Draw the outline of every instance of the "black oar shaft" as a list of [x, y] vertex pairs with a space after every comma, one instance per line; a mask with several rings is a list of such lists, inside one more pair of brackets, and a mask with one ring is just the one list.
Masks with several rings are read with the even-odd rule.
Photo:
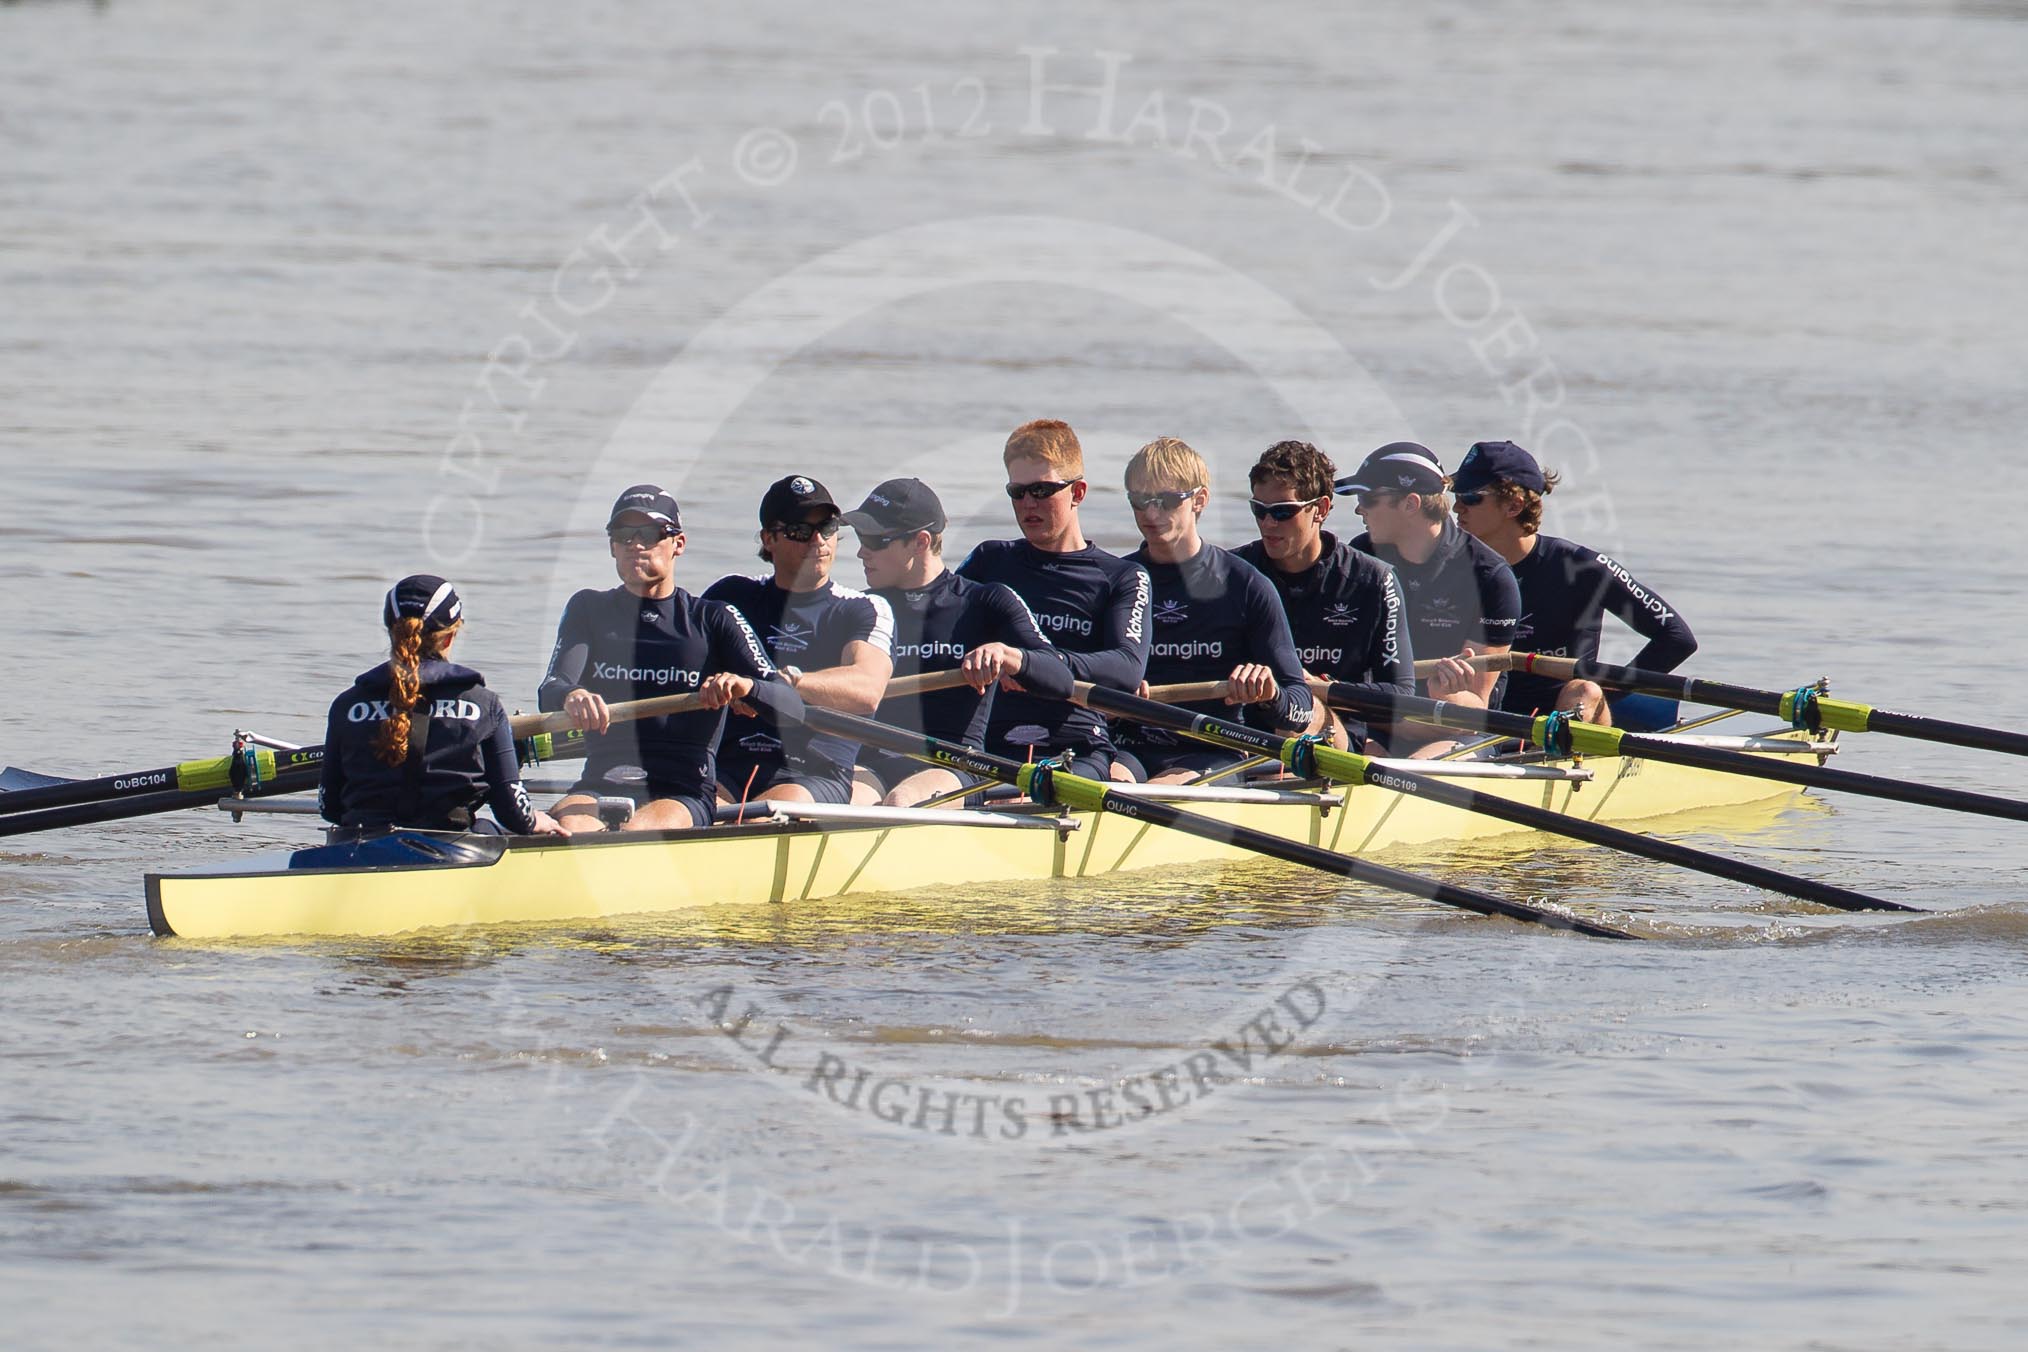
[[[1572, 735], [1601, 742], [1600, 749], [1623, 755], [1888, 800], [2028, 822], [2028, 802], [1968, 791], [1821, 766], [1808, 766], [1573, 722]], [[1408, 696], [1377, 698], [1335, 683], [1330, 687], [1325, 700], [1334, 707], [1514, 737], [1539, 745], [1543, 719]], [[1592, 750], [1580, 741], [1578, 751]]]
[[[1090, 806], [1103, 811], [1243, 848], [1287, 862], [1486, 915], [1495, 915], [1595, 937], [1629, 939], [1640, 937], [1623, 930], [1502, 898], [1479, 890], [1433, 880], [1146, 799], [1120, 794], [1066, 773], [1056, 780], [1059, 788], [1074, 784], [1088, 789], [1063, 796], [1073, 806]], [[809, 705], [803, 717], [808, 727], [990, 779], [1019, 784], [1038, 768], [860, 717]]]
[[[1547, 675], [1555, 679], [1585, 679], [1609, 688], [1629, 690], [1789, 719], [1796, 692], [1760, 689], [1612, 664], [1516, 654], [1514, 669]], [[1828, 724], [1853, 731], [1873, 732], [2028, 757], [2028, 734], [1919, 715], [1902, 713], [1841, 701], [1821, 701], [1844, 711], [1845, 717]]]
[[[1919, 909], [1843, 888], [1505, 798], [1433, 776], [1374, 765], [1364, 757], [1318, 749], [1319, 770], [1339, 765], [1358, 776], [1355, 780], [1536, 829], [1725, 878], [1843, 910], [1915, 910]], [[1098, 687], [1080, 687], [1080, 696], [1091, 708], [1143, 723], [1170, 728], [1211, 744], [1280, 756], [1288, 741], [1228, 721]]]
[[[164, 790], [94, 802], [68, 805], [0, 816], [0, 838], [40, 831], [205, 807], [217, 803], [224, 794], [217, 788], [186, 790]], [[315, 767], [301, 767], [280, 773], [276, 779], [264, 783], [252, 796], [299, 791], [314, 786], [319, 775]]]

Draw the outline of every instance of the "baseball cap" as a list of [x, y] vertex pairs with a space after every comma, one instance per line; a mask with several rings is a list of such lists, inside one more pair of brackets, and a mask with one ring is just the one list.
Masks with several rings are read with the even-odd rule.
[[433, 575], [411, 575], [398, 582], [386, 595], [383, 611], [384, 624], [391, 629], [401, 618], [420, 618], [426, 631], [441, 631], [462, 619], [462, 603], [450, 582]]
[[1537, 492], [1544, 491], [1546, 480], [1538, 463], [1531, 454], [1511, 441], [1475, 443], [1467, 452], [1452, 480], [1453, 491], [1463, 493], [1480, 491], [1498, 481], [1506, 481]]
[[681, 531], [679, 507], [676, 500], [658, 486], [651, 484], [641, 484], [627, 488], [614, 503], [607, 525], [609, 531], [625, 513], [635, 513], [644, 515], [676, 531]]
[[854, 511], [843, 514], [844, 523], [857, 531], [878, 534], [893, 534], [916, 531], [942, 532], [947, 524], [947, 517], [936, 494], [921, 480], [914, 478], [895, 478], [877, 485]]
[[1445, 482], [1444, 472], [1435, 454], [1417, 442], [1398, 442], [1385, 445], [1370, 453], [1351, 474], [1337, 478], [1333, 491], [1340, 496], [1382, 492], [1412, 492], [1427, 495], [1443, 492]]
[[840, 513], [829, 492], [821, 483], [802, 475], [793, 475], [778, 480], [767, 489], [760, 503], [759, 520], [762, 525], [802, 521], [811, 508], [829, 508], [834, 515]]

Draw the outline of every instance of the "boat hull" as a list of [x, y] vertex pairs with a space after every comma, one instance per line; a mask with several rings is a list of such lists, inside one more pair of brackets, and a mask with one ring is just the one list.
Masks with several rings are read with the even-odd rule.
[[[1255, 858], [1252, 852], [1113, 815], [1075, 813], [1076, 829], [992, 829], [946, 824], [858, 825], [771, 822], [654, 833], [613, 833], [560, 840], [405, 833], [376, 855], [357, 846], [325, 847], [207, 872], [151, 874], [147, 879], [148, 914], [155, 933], [197, 938], [272, 936], [379, 936], [437, 927], [577, 921], [723, 905], [781, 903], [854, 894], [1104, 875], [1120, 871]], [[1330, 809], [1295, 803], [1190, 803], [1189, 810], [1340, 852], [1358, 854], [1535, 833], [1489, 817], [1363, 785]], [[1785, 784], [1628, 758], [1593, 758], [1590, 781], [1540, 779], [1470, 782], [1474, 788], [1571, 816], [1624, 823], [1686, 811], [1778, 802], [1798, 792]]]

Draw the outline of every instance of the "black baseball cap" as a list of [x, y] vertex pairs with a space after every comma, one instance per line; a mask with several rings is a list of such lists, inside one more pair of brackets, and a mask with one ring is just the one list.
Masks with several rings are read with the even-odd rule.
[[1506, 481], [1537, 492], [1544, 491], [1546, 480], [1538, 463], [1531, 454], [1511, 441], [1474, 443], [1462, 460], [1452, 482], [1453, 490], [1462, 493], [1481, 491], [1498, 481]]
[[828, 508], [834, 516], [841, 513], [825, 486], [808, 476], [793, 475], [778, 480], [767, 489], [760, 503], [759, 519], [762, 526], [803, 521], [812, 508]]
[[947, 524], [947, 517], [936, 494], [921, 480], [914, 478], [895, 478], [877, 485], [854, 511], [843, 514], [844, 523], [859, 532], [890, 535], [917, 531], [942, 532]]
[[607, 525], [608, 531], [627, 513], [641, 514], [661, 523], [674, 532], [681, 530], [679, 507], [676, 500], [658, 486], [651, 484], [640, 484], [627, 488], [614, 503]]
[[386, 595], [383, 611], [384, 624], [391, 629], [402, 618], [421, 619], [426, 631], [442, 631], [462, 619], [462, 602], [449, 581], [433, 575], [411, 575], [398, 582]]
[[1445, 477], [1441, 465], [1434, 453], [1416, 442], [1397, 442], [1385, 445], [1370, 453], [1352, 474], [1339, 477], [1334, 484], [1334, 492], [1341, 496], [1384, 492], [1415, 493], [1431, 495], [1444, 491]]

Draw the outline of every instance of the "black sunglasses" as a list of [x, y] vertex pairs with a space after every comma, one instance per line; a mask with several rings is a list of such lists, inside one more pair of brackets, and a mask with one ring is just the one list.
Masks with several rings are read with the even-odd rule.
[[610, 527], [607, 532], [610, 541], [616, 545], [631, 543], [647, 548], [653, 548], [665, 538], [670, 538], [680, 532], [663, 524]]
[[1481, 490], [1467, 493], [1458, 493], [1454, 495], [1455, 501], [1459, 506], [1472, 507], [1481, 503], [1488, 495], [1488, 491]]
[[1165, 512], [1174, 512], [1186, 501], [1192, 498], [1198, 490], [1194, 488], [1190, 490], [1167, 490], [1145, 493], [1128, 490], [1127, 496], [1131, 510], [1137, 512], [1158, 506]]
[[820, 534], [827, 539], [834, 537], [840, 532], [843, 523], [834, 516], [821, 523], [798, 522], [794, 523], [778, 523], [770, 528], [772, 532], [796, 543], [807, 543]]
[[1356, 495], [1355, 500], [1357, 507], [1364, 509], [1369, 509], [1379, 504], [1399, 499], [1403, 494], [1390, 491], [1379, 491], [1377, 492], [1361, 492]]
[[1290, 521], [1306, 509], [1315, 505], [1323, 499], [1317, 498], [1301, 501], [1291, 501], [1268, 504], [1249, 498], [1249, 506], [1253, 516], [1257, 521], [1268, 517], [1279, 523]]
[[870, 534], [859, 531], [858, 536], [861, 547], [870, 551], [882, 551], [898, 542], [908, 540], [921, 533], [918, 529], [890, 534]]
[[1040, 500], [1046, 499], [1055, 495], [1078, 481], [1036, 481], [1025, 484], [1008, 483], [1005, 487], [1009, 499], [1017, 502], [1025, 497]]

